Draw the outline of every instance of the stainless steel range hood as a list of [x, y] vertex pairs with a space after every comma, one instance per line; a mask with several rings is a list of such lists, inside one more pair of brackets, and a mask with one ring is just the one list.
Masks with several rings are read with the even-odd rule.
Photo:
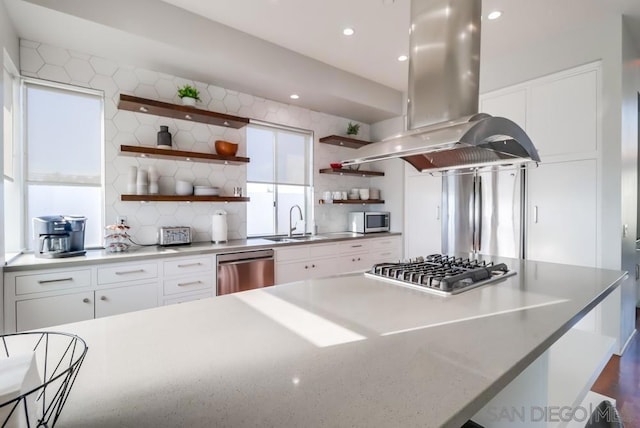
[[481, 0], [412, 0], [411, 7], [409, 86], [407, 106], [407, 131], [377, 143], [370, 144], [358, 149], [353, 159], [342, 161], [344, 165], [356, 164], [401, 157], [420, 171], [450, 170], [496, 164], [510, 164], [540, 161], [537, 151], [523, 129], [509, 119], [478, 113], [480, 48]]

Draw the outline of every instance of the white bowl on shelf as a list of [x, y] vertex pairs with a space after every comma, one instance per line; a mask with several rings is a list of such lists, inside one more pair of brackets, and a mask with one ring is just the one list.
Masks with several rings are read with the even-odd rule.
[[208, 186], [194, 186], [194, 195], [207, 196], [219, 196], [220, 194], [220, 188], [216, 187]]
[[184, 196], [188, 195], [192, 195], [194, 190], [193, 184], [190, 182], [182, 180], [177, 180], [175, 186], [175, 191], [176, 195]]
[[359, 195], [361, 200], [368, 200], [370, 196], [370, 193], [368, 188], [361, 188], [363, 189], [359, 189]]

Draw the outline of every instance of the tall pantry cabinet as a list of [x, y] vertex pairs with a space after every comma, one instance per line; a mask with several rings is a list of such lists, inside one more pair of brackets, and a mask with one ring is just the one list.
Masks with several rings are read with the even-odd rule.
[[595, 63], [565, 71], [494, 92], [483, 94], [480, 101], [480, 110], [496, 116], [505, 116], [515, 121], [527, 132], [537, 149], [542, 161], [538, 167], [529, 167], [526, 173], [526, 220], [525, 259], [589, 266], [598, 266], [599, 208], [598, 184], [599, 166], [598, 148], [599, 144], [599, 82], [600, 64]]
[[[598, 251], [601, 238], [601, 197], [599, 181], [601, 174], [601, 66], [598, 62], [574, 68], [493, 92], [483, 94], [480, 99], [480, 110], [493, 115], [508, 117], [523, 127], [535, 145], [542, 161], [539, 166], [527, 168], [525, 178], [526, 194], [525, 211], [525, 259], [588, 266], [601, 267], [601, 257]], [[607, 326], [621, 315], [616, 309], [605, 318], [600, 306], [585, 317], [576, 327], [595, 332], [611, 331]], [[619, 293], [615, 293], [610, 298], [619, 298]]]

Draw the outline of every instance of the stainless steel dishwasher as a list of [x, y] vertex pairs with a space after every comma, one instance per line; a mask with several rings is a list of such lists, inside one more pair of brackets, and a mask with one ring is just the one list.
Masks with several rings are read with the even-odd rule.
[[217, 275], [217, 295], [229, 294], [236, 292], [265, 287], [274, 285], [274, 252], [271, 248], [266, 250], [259, 250], [247, 251], [224, 254], [218, 254], [216, 259]]

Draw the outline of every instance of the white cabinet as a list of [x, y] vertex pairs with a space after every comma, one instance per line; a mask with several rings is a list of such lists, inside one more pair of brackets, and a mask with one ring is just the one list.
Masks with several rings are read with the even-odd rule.
[[276, 257], [276, 283], [278, 284], [322, 277], [345, 273], [369, 270], [373, 264], [388, 261], [397, 261], [401, 256], [401, 236], [387, 236], [383, 238], [367, 238], [351, 240], [328, 244], [316, 244], [298, 245], [275, 249]]
[[[94, 304], [93, 299], [94, 295], [92, 291], [77, 293], [58, 296], [22, 300], [15, 302], [15, 321], [7, 324], [8, 331], [20, 331], [38, 329], [55, 325], [70, 323], [93, 319], [94, 315]], [[14, 330], [9, 327], [15, 325]]]
[[98, 291], [88, 291], [77, 293], [46, 297], [38, 297], [15, 301], [16, 327], [17, 331], [31, 330], [107, 316], [151, 308], [157, 306], [157, 284], [144, 284], [142, 285], [126, 286]]
[[406, 164], [405, 187], [405, 227], [404, 231], [405, 241], [405, 257], [412, 258], [441, 252], [441, 226], [440, 217], [441, 209], [442, 181], [440, 177], [434, 177], [429, 174], [419, 173], [410, 166]]
[[275, 273], [275, 282], [278, 284], [297, 281], [321, 277], [339, 273], [337, 253], [338, 248], [336, 244], [311, 244], [307, 245], [299, 245], [283, 248], [275, 249], [276, 266]]
[[4, 312], [5, 332], [10, 333], [17, 331], [42, 328], [150, 308], [158, 305], [159, 291], [158, 262], [153, 261], [97, 265], [68, 269], [42, 269], [4, 273]]
[[372, 267], [369, 258], [369, 253], [371, 246], [371, 242], [367, 240], [359, 240], [357, 241], [353, 241], [342, 243], [338, 245], [340, 257], [339, 260], [339, 267], [340, 273], [346, 273], [366, 270]]
[[182, 303], [188, 301], [214, 296], [216, 287], [216, 277], [214, 255], [205, 255], [201, 256], [165, 259], [162, 263], [163, 269], [162, 292], [163, 290], [163, 304]]
[[504, 117], [511, 120], [524, 129], [527, 127], [526, 103], [527, 97], [527, 90], [521, 87], [520, 89], [505, 91], [498, 94], [483, 96], [480, 100], [480, 112], [487, 113], [493, 116]]
[[587, 70], [568, 75], [559, 74], [557, 78], [531, 85], [528, 103], [528, 117], [526, 130], [534, 143], [543, 161], [548, 156], [567, 154], [589, 153], [597, 151], [598, 109], [598, 74], [596, 70]]
[[95, 317], [97, 318], [152, 308], [158, 306], [158, 287], [156, 283], [126, 286], [95, 291]]
[[597, 266], [597, 209], [596, 196], [597, 192], [596, 159], [542, 164], [537, 168], [528, 171], [528, 218], [526, 259], [589, 266]]

